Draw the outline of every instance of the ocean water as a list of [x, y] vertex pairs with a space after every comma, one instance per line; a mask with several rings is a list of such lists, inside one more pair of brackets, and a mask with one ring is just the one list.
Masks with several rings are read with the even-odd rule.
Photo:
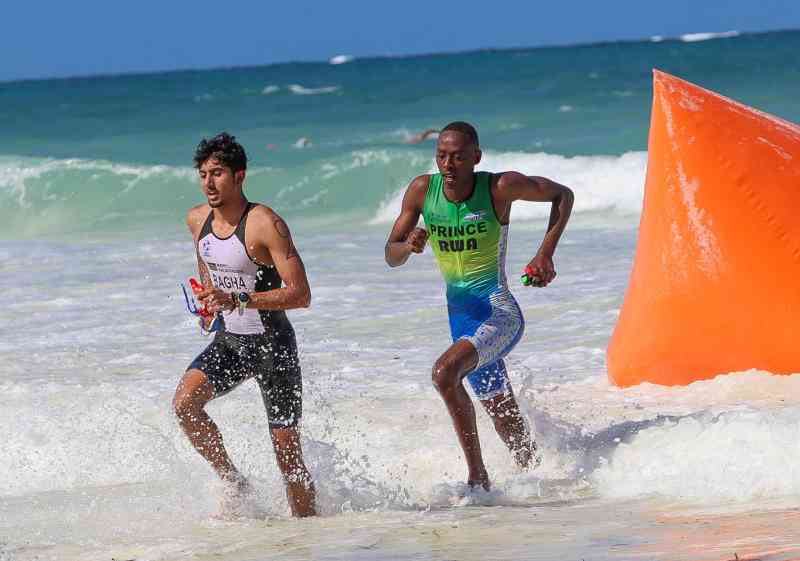
[[[757, 371], [738, 372], [678, 389], [644, 385], [620, 391], [606, 381], [605, 349], [623, 299], [635, 248], [647, 156], [651, 68], [659, 68], [789, 120], [800, 121], [796, 92], [800, 77], [800, 31], [751, 35], [734, 33], [583, 46], [277, 65], [249, 68], [0, 84], [0, 287], [6, 299], [0, 317], [0, 560], [120, 560], [657, 559], [662, 560], [800, 559], [800, 376], [773, 376]], [[416, 132], [459, 119], [475, 123], [485, 152], [481, 169], [545, 175], [574, 188], [575, 212], [556, 254], [557, 280], [543, 291], [511, 285], [527, 319], [526, 336], [507, 360], [513, 385], [543, 452], [543, 463], [535, 472], [517, 472], [483, 412], [478, 410], [479, 432], [494, 491], [464, 496], [465, 466], [444, 406], [430, 383], [431, 364], [449, 343], [443, 284], [430, 251], [391, 271], [383, 262], [383, 244], [409, 179], [433, 169], [433, 141], [404, 144]], [[312, 308], [289, 313], [297, 331], [304, 377], [303, 445], [318, 488], [321, 517], [299, 521], [290, 518], [257, 389], [252, 381], [207, 407], [224, 434], [229, 452], [257, 489], [258, 509], [242, 520], [216, 518], [220, 486], [178, 428], [169, 403], [186, 364], [208, 343], [185, 310], [177, 284], [195, 273], [193, 246], [182, 222], [187, 208], [203, 201], [190, 161], [197, 140], [223, 130], [238, 135], [250, 155], [246, 194], [285, 215], [308, 271], [313, 293]], [[508, 273], [512, 280], [539, 246], [549, 205], [517, 204], [512, 211]]]

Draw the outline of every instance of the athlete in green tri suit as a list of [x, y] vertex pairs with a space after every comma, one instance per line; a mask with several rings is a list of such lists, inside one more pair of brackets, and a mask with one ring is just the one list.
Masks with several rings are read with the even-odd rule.
[[[574, 197], [571, 189], [543, 177], [529, 177], [517, 172], [487, 173], [473, 171], [481, 158], [478, 136], [473, 126], [464, 122], [455, 122], [446, 126], [439, 135], [436, 150], [438, 174], [417, 176], [410, 184], [404, 196], [401, 212], [394, 225], [386, 245], [386, 262], [393, 267], [404, 264], [411, 253], [421, 253], [429, 240], [447, 285], [447, 302], [453, 343], [436, 361], [432, 374], [433, 382], [446, 404], [468, 465], [468, 484], [490, 490], [490, 481], [482, 458], [473, 405], [462, 383], [465, 376], [493, 421], [496, 430], [521, 468], [536, 467], [536, 447], [513, 394], [503, 359], [521, 338], [524, 328], [521, 310], [508, 289], [505, 272], [506, 243], [511, 205], [516, 200], [552, 203], [548, 228], [541, 246], [529, 263], [535, 278], [532, 286], [546, 287], [556, 276], [552, 258], [571, 211]], [[425, 221], [426, 229], [416, 227], [421, 213]]]

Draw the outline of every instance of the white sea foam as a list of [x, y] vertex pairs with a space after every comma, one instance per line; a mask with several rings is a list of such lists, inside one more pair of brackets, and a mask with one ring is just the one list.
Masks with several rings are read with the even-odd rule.
[[350, 153], [349, 157], [340, 162], [327, 162], [322, 165], [321, 169], [323, 178], [327, 180], [333, 178], [349, 171], [378, 163], [386, 165], [390, 164], [393, 160], [391, 152], [387, 150], [361, 150]]
[[643, 429], [628, 443], [621, 443], [611, 459], [593, 475], [598, 488], [605, 496], [634, 497], [656, 494], [674, 498], [705, 502], [714, 501], [751, 501], [757, 499], [781, 497], [800, 497], [800, 472], [791, 468], [800, 458], [797, 440], [800, 433], [800, 407], [767, 412], [751, 411], [745, 405], [741, 411], [732, 411], [717, 415], [703, 414], [666, 421], [655, 426]]
[[[634, 498], [652, 495], [710, 503], [800, 496], [800, 475], [789, 467], [800, 464], [800, 376], [770, 376], [762, 372], [744, 372], [677, 388], [644, 385], [623, 390], [612, 388], [605, 379], [603, 350], [625, 278], [629, 261], [619, 259], [619, 242], [609, 234], [573, 235], [559, 251], [559, 281], [549, 293], [515, 290], [530, 323], [530, 332], [507, 361], [522, 408], [532, 421], [544, 455], [542, 467], [532, 474], [516, 473], [484, 413], [479, 412], [479, 429], [497, 493], [473, 498], [478, 504], [515, 505], [595, 494], [609, 498]], [[146, 303], [136, 289], [148, 264], [158, 263], [162, 277], [178, 279], [190, 274], [194, 257], [188, 242], [169, 241], [70, 250], [9, 248], [10, 260], [21, 265], [18, 286], [9, 287], [9, 312], [18, 317], [17, 330], [0, 341], [0, 354], [11, 358], [0, 386], [0, 426], [16, 428], [4, 436], [6, 461], [0, 462], [0, 497], [161, 481], [180, 493], [212, 483], [212, 475], [184, 439], [168, 405], [177, 377], [194, 354], [206, 344], [183, 308], [175, 284], [155, 283]], [[448, 339], [439, 275], [430, 256], [417, 257], [414, 265], [388, 273], [381, 259], [382, 233], [300, 236], [315, 295], [315, 310], [291, 313], [300, 340], [305, 376], [304, 442], [325, 513], [462, 505], [463, 462], [445, 410], [430, 382], [430, 366]], [[285, 501], [271, 452], [257, 388], [251, 383], [208, 407], [226, 435], [226, 446], [255, 483], [271, 516], [285, 513]], [[50, 301], [42, 303], [27, 297], [32, 279], [62, 270], [62, 282], [50, 287]], [[533, 250], [530, 243], [512, 242], [509, 264], [525, 263]], [[194, 496], [186, 510], [199, 516], [209, 508], [204, 496]], [[350, 249], [334, 252], [329, 248], [344, 244]], [[106, 317], [120, 318], [110, 330]], [[602, 276], [586, 277], [603, 266]], [[49, 322], [38, 321], [45, 309]]]
[[152, 166], [141, 166], [97, 160], [73, 159], [43, 159], [6, 156], [0, 156], [0, 195], [11, 195], [22, 209], [31, 207], [30, 184], [37, 180], [51, 179], [45, 187], [35, 195], [46, 200], [60, 200], [75, 194], [59, 189], [58, 185], [52, 185], [52, 179], [60, 178], [67, 172], [86, 172], [91, 173], [90, 179], [97, 180], [100, 174], [109, 174], [120, 178], [124, 186], [123, 192], [135, 187], [137, 183], [159, 176], [181, 179], [193, 178], [196, 172], [190, 168], [184, 168], [160, 165]]
[[160, 165], [150, 166], [81, 159], [47, 159], [0, 156], [0, 233], [16, 238], [61, 233], [69, 231], [118, 231], [155, 224], [157, 229], [171, 229], [187, 209], [187, 198], [196, 192], [196, 172], [192, 168]]
[[[478, 169], [500, 171], [514, 170], [530, 175], [544, 176], [571, 187], [576, 194], [574, 212], [606, 211], [622, 215], [637, 216], [641, 211], [647, 156], [646, 152], [630, 152], [618, 157], [610, 156], [577, 156], [572, 158], [544, 153], [526, 153], [518, 152], [498, 153], [485, 151]], [[405, 186], [380, 207], [370, 223], [383, 224], [392, 222], [398, 215], [405, 190]], [[516, 204], [512, 209], [512, 220], [538, 219], [549, 215], [549, 205]], [[434, 168], [430, 166], [428, 173], [435, 172]]]
[[721, 32], [705, 32], [684, 34], [679, 37], [680, 40], [684, 42], [696, 42], [714, 39], [734, 37], [738, 36], [741, 32], [732, 30], [731, 31]]
[[338, 65], [347, 63], [353, 61], [355, 57], [348, 55], [336, 55], [329, 60], [329, 64], [334, 65]]
[[671, 36], [655, 35], [651, 36], [649, 40], [652, 42], [659, 43], [668, 40], [678, 40], [686, 43], [705, 41], [715, 39], [735, 37], [740, 35], [740, 31], [730, 30], [732, 31], [718, 32], [703, 32], [682, 34], [676, 37]]
[[[624, 533], [664, 530], [660, 500], [672, 500], [671, 515], [732, 500], [746, 508], [757, 500], [798, 500], [797, 469], [799, 464], [800, 376], [779, 377], [751, 371], [674, 389], [647, 385], [619, 391], [606, 382], [604, 351], [628, 279], [634, 232], [567, 230], [557, 253], [558, 279], [544, 291], [513, 289], [528, 320], [527, 334], [506, 361], [521, 407], [533, 426], [545, 460], [535, 472], [519, 473], [480, 406], [476, 412], [482, 448], [495, 487], [491, 493], [468, 493], [463, 483], [467, 471], [447, 412], [430, 381], [431, 365], [449, 342], [442, 281], [429, 251], [390, 271], [382, 259], [385, 229], [356, 227], [340, 233], [293, 229], [314, 290], [313, 309], [289, 312], [298, 334], [304, 378], [304, 419], [301, 428], [305, 456], [317, 486], [321, 521], [290, 522], [282, 482], [275, 464], [259, 390], [251, 381], [206, 407], [224, 434], [227, 450], [255, 487], [259, 519], [213, 522], [219, 488], [215, 476], [182, 434], [169, 403], [185, 365], [207, 344], [185, 309], [176, 283], [193, 272], [196, 258], [187, 236], [103, 243], [2, 244], [2, 254], [15, 280], [6, 286], [7, 311], [15, 326], [0, 339], [0, 428], [4, 442], [0, 472], [0, 514], [15, 558], [89, 559], [180, 559], [195, 551], [218, 552], [227, 559], [262, 558], [266, 551], [282, 557], [284, 540], [316, 531], [331, 548], [367, 550], [372, 560], [376, 532], [386, 531], [403, 541], [465, 539], [455, 526], [470, 526], [495, 552], [520, 542], [519, 529], [540, 532], [548, 549], [565, 522], [593, 537], [607, 512], [628, 513]], [[529, 260], [541, 236], [523, 228], [511, 233], [508, 270], [516, 270]], [[357, 171], [381, 163], [382, 153], [372, 153], [352, 162]], [[509, 559], [529, 559], [529, 543], [508, 554]], [[30, 289], [47, 281], [47, 302]], [[579, 546], [571, 539], [569, 550], [545, 558], [566, 558]], [[644, 523], [639, 512], [659, 513], [658, 520]], [[259, 544], [246, 556], [237, 544]], [[791, 521], [774, 520], [771, 527], [791, 528]], [[74, 543], [89, 544], [76, 556]]]
[[274, 85], [266, 85], [261, 91], [262, 95], [269, 95], [277, 92], [280, 90], [280, 86]]
[[340, 90], [340, 86], [328, 86], [313, 88], [308, 88], [298, 84], [291, 84], [287, 87], [293, 94], [300, 95], [316, 95], [323, 94], [334, 93]]
[[707, 503], [730, 501], [744, 502], [767, 498], [800, 497], [800, 472], [794, 468], [800, 457], [800, 375], [774, 376], [752, 372], [725, 376], [677, 388], [660, 388], [647, 384], [631, 392], [643, 410], [661, 410], [660, 414], [648, 421], [638, 421], [638, 430], [629, 433], [593, 474], [592, 478], [600, 493], [610, 497], [629, 497], [655, 494], [671, 498]]

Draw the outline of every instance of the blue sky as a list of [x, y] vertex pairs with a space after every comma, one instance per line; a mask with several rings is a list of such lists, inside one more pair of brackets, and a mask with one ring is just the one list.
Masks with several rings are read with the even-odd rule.
[[262, 64], [302, 60], [325, 60], [336, 54], [367, 55], [406, 54], [466, 50], [478, 48], [551, 45], [649, 37], [653, 35], [676, 36], [684, 33], [733, 30], [748, 31], [800, 28], [800, 3], [796, 0], [637, 0], [595, 0], [450, 2], [425, 0], [351, 2], [286, 0], [251, 2], [222, 1], [144, 0], [133, 2], [87, 0], [55, 3], [32, 0], [7, 2], [3, 7], [3, 30], [0, 36], [0, 80]]

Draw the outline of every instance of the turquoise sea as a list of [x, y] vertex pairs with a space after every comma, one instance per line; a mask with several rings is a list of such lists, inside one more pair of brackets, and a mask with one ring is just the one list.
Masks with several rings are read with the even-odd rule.
[[[652, 71], [655, 67], [787, 120], [800, 122], [800, 30], [757, 34], [735, 33], [573, 46], [281, 64], [257, 67], [0, 83], [0, 342], [0, 561], [132, 559], [497, 560], [800, 560], [800, 375], [775, 377], [751, 370], [676, 389], [646, 385], [619, 391], [606, 378], [605, 349], [624, 296], [635, 248], [646, 166]], [[394, 271], [383, 262], [383, 244], [409, 180], [433, 169], [434, 140], [406, 144], [414, 134], [456, 120], [470, 120], [478, 129], [485, 155], [480, 169], [544, 175], [574, 188], [575, 212], [556, 255], [559, 279], [544, 291], [512, 286], [527, 319], [526, 336], [508, 359], [512, 383], [544, 453], [543, 465], [532, 473], [518, 473], [482, 411], [478, 430], [495, 490], [486, 496], [463, 496], [466, 469], [444, 406], [430, 383], [431, 364], [449, 343], [443, 284], [429, 251]], [[303, 445], [320, 493], [320, 519], [291, 520], [271, 450], [260, 395], [250, 383], [209, 406], [235, 461], [255, 484], [260, 510], [244, 520], [216, 519], [218, 482], [181, 433], [169, 404], [185, 365], [207, 344], [184, 309], [177, 283], [194, 274], [195, 256], [183, 221], [188, 208], [203, 201], [191, 162], [197, 142], [222, 130], [235, 134], [248, 150], [247, 197], [270, 205], [287, 219], [310, 276], [312, 308], [289, 314], [298, 334], [304, 377]], [[513, 279], [536, 250], [549, 215], [548, 205], [520, 204], [513, 210], [507, 273]]]
[[[397, 58], [356, 59], [344, 64], [310, 63], [156, 74], [0, 83], [0, 233], [10, 238], [54, 235], [64, 232], [119, 232], [124, 227], [166, 228], [180, 221], [186, 207], [198, 198], [192, 190], [191, 154], [199, 139], [228, 129], [248, 148], [252, 166], [248, 188], [252, 198], [268, 200], [289, 217], [321, 218], [340, 225], [346, 217], [359, 222], [373, 218], [383, 202], [431, 162], [431, 143], [410, 147], [401, 142], [411, 134], [455, 120], [468, 120], [477, 126], [484, 148], [494, 153], [548, 154], [562, 156], [614, 156], [647, 149], [652, 67], [659, 68], [789, 120], [800, 120], [796, 89], [800, 74], [797, 54], [800, 32], [745, 35], [698, 42], [672, 40], [613, 43], [572, 47], [493, 51]], [[303, 136], [311, 141], [311, 150], [292, 147]]]

